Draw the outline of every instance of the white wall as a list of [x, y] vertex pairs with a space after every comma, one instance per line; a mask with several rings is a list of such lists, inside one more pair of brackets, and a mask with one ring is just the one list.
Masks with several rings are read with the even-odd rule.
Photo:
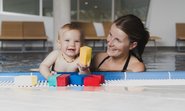
[[175, 31], [175, 23], [178, 22], [185, 22], [185, 0], [151, 0], [151, 2], [148, 17], [147, 26], [151, 34], [152, 35], [156, 35], [161, 37], [162, 39], [156, 44], [159, 46], [175, 46], [176, 34]]

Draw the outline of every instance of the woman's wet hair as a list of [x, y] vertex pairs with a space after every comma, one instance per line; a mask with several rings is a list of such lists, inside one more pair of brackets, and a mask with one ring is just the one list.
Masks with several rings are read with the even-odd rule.
[[114, 23], [117, 27], [127, 34], [131, 43], [133, 42], [137, 42], [137, 46], [133, 49], [130, 52], [135, 56], [141, 61], [142, 61], [142, 55], [144, 51], [145, 45], [147, 44], [149, 37], [149, 33], [144, 26], [144, 25], [140, 19], [136, 16], [131, 14], [123, 16], [122, 16], [115, 20]]

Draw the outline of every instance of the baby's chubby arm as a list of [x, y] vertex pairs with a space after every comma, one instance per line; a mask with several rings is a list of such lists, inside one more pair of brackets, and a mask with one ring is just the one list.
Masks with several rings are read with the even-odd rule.
[[79, 74], [90, 74], [91, 73], [89, 67], [90, 66], [79, 64], [81, 63], [77, 63], [78, 68], [79, 72]]
[[57, 50], [52, 51], [45, 59], [44, 59], [40, 65], [39, 70], [42, 75], [47, 79], [48, 79], [48, 77], [52, 75], [51, 70], [50, 72], [50, 67], [54, 64], [56, 60], [58, 55], [59, 55], [59, 51]]

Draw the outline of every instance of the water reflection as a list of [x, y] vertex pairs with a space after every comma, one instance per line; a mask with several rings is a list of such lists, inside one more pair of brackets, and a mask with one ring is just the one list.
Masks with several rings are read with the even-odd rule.
[[163, 49], [165, 48], [161, 49], [159, 49], [156, 53], [155, 51], [153, 52], [150, 50], [146, 50], [143, 56], [143, 59], [146, 65], [147, 69], [147, 71], [172, 71], [185, 70], [184, 63], [185, 65], [185, 52], [175, 52], [177, 51], [173, 49], [175, 48], [169, 48]]

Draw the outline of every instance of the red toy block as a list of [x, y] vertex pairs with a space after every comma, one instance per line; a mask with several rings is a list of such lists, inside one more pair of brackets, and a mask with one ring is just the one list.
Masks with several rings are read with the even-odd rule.
[[97, 75], [93, 74], [90, 76], [97, 77], [99, 80], [100, 78], [100, 83], [103, 84], [105, 82], [104, 75], [98, 74], [99, 75], [95, 74]]
[[90, 75], [90, 76], [85, 77], [84, 80], [84, 86], [100, 86], [101, 82], [99, 78], [98, 77], [94, 77]]
[[102, 75], [98, 75], [92, 74], [84, 78], [84, 86], [100, 86], [100, 84], [104, 83], [105, 79], [104, 81], [104, 76]]
[[57, 77], [57, 86], [67, 86], [69, 83], [69, 78], [70, 74], [63, 74]]

